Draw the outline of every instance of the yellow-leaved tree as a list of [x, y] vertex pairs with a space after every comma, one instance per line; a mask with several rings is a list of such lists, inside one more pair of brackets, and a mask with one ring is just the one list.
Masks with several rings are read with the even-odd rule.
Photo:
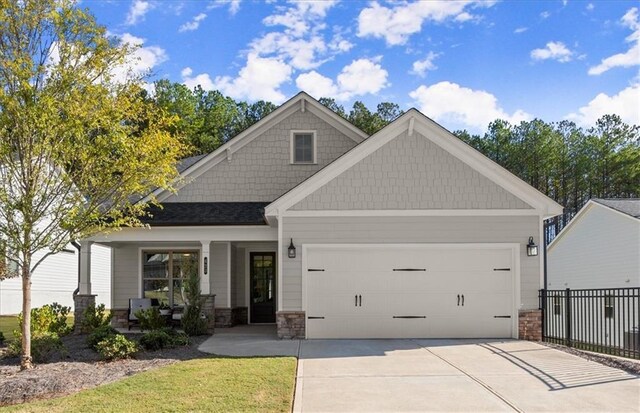
[[23, 290], [22, 369], [32, 368], [30, 336], [31, 276], [43, 259], [62, 250], [70, 241], [124, 226], [141, 226], [139, 219], [147, 205], [136, 201], [156, 188], [170, 189], [177, 176], [176, 161], [185, 154], [186, 146], [168, 132], [173, 120], [144, 97], [143, 78], [127, 70], [134, 58], [134, 47], [108, 35], [105, 28], [97, 24], [93, 16], [70, 0], [0, 0], [0, 243], [3, 256], [0, 271], [7, 272], [10, 267], [21, 277]]

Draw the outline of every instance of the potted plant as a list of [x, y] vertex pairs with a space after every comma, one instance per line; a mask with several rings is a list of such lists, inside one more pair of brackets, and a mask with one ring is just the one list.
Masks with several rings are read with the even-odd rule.
[[158, 307], [160, 314], [161, 315], [166, 316], [171, 315], [171, 308], [167, 303], [163, 302]]

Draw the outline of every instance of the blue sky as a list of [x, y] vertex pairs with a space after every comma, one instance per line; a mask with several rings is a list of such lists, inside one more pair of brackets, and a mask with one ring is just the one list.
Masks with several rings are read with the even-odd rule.
[[153, 72], [153, 79], [164, 78], [207, 89], [217, 89], [238, 100], [253, 101], [263, 99], [279, 104], [303, 89], [315, 97], [332, 96], [348, 109], [358, 99], [372, 108], [381, 101], [397, 102], [404, 110], [414, 106], [451, 130], [463, 128], [482, 133], [490, 121], [499, 117], [515, 122], [538, 117], [546, 121], [573, 120], [581, 126], [590, 126], [604, 113], [618, 113], [627, 123], [640, 124], [640, 7], [636, 1], [589, 1], [567, 0], [529, 1], [314, 1], [298, 2], [233, 0], [211, 1], [149, 0], [115, 1], [84, 0], [80, 7], [88, 7], [109, 31], [124, 41], [140, 45], [133, 70]]

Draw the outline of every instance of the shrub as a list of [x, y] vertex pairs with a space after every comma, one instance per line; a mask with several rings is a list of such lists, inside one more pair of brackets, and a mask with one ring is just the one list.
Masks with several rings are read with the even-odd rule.
[[0, 332], [0, 344], [3, 344], [5, 340], [5, 338], [3, 332]]
[[105, 309], [105, 305], [100, 303], [97, 307], [93, 304], [88, 306], [83, 313], [83, 319], [81, 324], [81, 328], [83, 332], [91, 333], [93, 331], [101, 327], [105, 326], [109, 326], [113, 314]]
[[145, 334], [140, 338], [140, 344], [144, 349], [152, 351], [163, 349], [163, 348], [172, 346], [172, 338], [170, 334], [163, 330], [152, 330]]
[[[31, 340], [31, 352], [33, 360], [38, 363], [45, 362], [56, 352], [67, 352], [58, 334], [49, 332], [43, 332], [32, 335]], [[14, 339], [9, 343], [8, 350], [8, 354], [11, 356], [19, 356], [22, 352], [22, 344], [20, 339]]]
[[[53, 304], [31, 309], [31, 324], [30, 329], [32, 337], [36, 337], [48, 333], [54, 333], [59, 337], [69, 334], [72, 330], [72, 326], [67, 324], [67, 318], [70, 311], [70, 307], [66, 307], [54, 302]], [[14, 331], [14, 336], [19, 342], [22, 338], [23, 314], [18, 314], [19, 329]]]
[[138, 310], [135, 314], [139, 321], [141, 330], [158, 330], [165, 327], [166, 323], [164, 318], [160, 314], [159, 310], [155, 307], [150, 307], [152, 308]]
[[182, 332], [175, 332], [174, 330], [174, 334], [172, 336], [172, 346], [186, 346], [190, 344], [190, 339], [188, 335], [186, 333]]
[[87, 339], [87, 345], [95, 350], [98, 343], [111, 336], [118, 334], [117, 330], [109, 325], [104, 325], [94, 329], [88, 336]]
[[196, 271], [192, 271], [185, 281], [184, 284], [187, 304], [181, 320], [182, 326], [186, 334], [190, 336], [195, 336], [205, 334], [207, 329], [207, 319], [202, 314], [203, 301], [201, 296], [200, 281], [199, 273]]
[[137, 346], [135, 342], [126, 338], [123, 334], [115, 334], [107, 337], [96, 345], [96, 349], [102, 358], [106, 360], [115, 360], [128, 358], [134, 354], [137, 350]]

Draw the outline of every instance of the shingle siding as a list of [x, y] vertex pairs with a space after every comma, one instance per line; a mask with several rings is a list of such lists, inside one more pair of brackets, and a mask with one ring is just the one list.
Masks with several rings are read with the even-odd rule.
[[302, 244], [372, 243], [391, 244], [400, 243], [521, 243], [520, 253], [521, 271], [521, 303], [516, 303], [519, 309], [538, 309], [538, 291], [540, 287], [540, 257], [527, 257], [525, 245], [530, 235], [538, 242], [540, 224], [538, 216], [493, 216], [491, 217], [312, 217], [285, 217], [283, 223], [283, 240], [293, 239], [299, 251], [295, 259], [288, 258], [286, 247], [280, 260], [283, 272], [283, 311], [301, 311], [302, 289], [301, 285], [302, 269]]
[[[225, 202], [262, 201], [271, 202], [355, 146], [355, 142], [321, 119], [309, 112], [297, 111], [274, 126], [233, 154], [231, 160], [224, 160], [195, 179], [163, 202]], [[317, 165], [290, 165], [290, 135], [292, 130], [317, 130]]]
[[298, 210], [428, 209], [532, 209], [529, 205], [502, 188], [438, 146], [416, 132], [410, 137], [406, 132], [376, 151], [304, 199], [291, 209]]

